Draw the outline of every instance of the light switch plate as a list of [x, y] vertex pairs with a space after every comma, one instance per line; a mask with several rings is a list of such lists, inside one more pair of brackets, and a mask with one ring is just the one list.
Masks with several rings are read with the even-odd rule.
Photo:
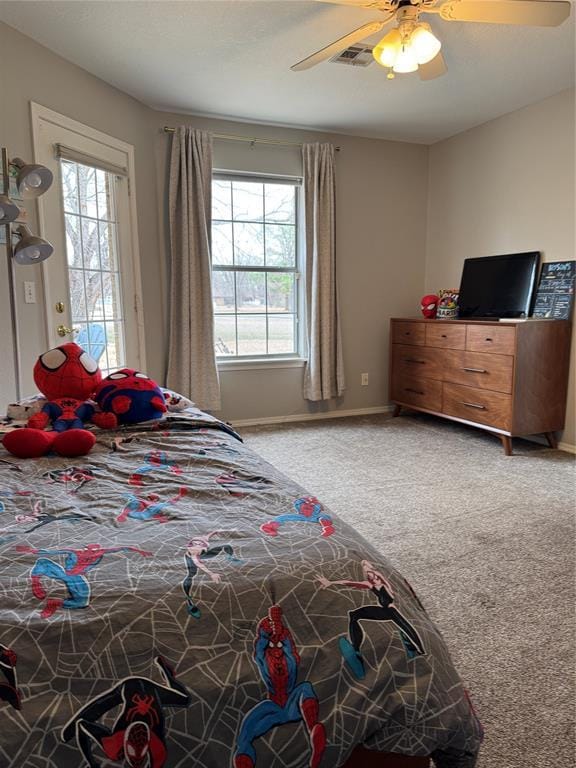
[[24, 281], [24, 300], [26, 304], [36, 304], [36, 296], [35, 281]]

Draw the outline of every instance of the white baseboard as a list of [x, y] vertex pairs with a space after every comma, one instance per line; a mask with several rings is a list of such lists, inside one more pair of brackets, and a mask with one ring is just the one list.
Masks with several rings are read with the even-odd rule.
[[236, 428], [248, 426], [282, 424], [282, 423], [310, 421], [346, 417], [368, 415], [392, 412], [393, 406], [389, 405], [387, 406], [378, 406], [366, 408], [345, 410], [333, 410], [324, 412], [296, 414], [272, 417], [265, 417], [241, 420], [231, 420], [232, 426]]
[[559, 442], [558, 445], [559, 450], [561, 450], [572, 454], [576, 454], [576, 445], [569, 443], [563, 442]]

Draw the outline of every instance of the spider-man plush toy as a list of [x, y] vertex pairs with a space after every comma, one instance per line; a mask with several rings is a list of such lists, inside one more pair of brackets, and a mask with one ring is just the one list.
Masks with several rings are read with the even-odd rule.
[[[97, 363], [76, 343], [70, 342], [48, 351], [39, 357], [34, 368], [34, 380], [38, 388], [48, 400], [40, 412], [29, 418], [27, 428], [17, 429], [5, 435], [3, 445], [11, 453], [21, 458], [34, 458], [53, 451], [63, 456], [72, 457], [88, 454], [95, 442], [94, 435], [83, 428], [84, 422], [91, 420], [95, 410], [94, 406], [86, 401], [94, 392], [102, 377]], [[43, 431], [51, 422], [53, 431]]]

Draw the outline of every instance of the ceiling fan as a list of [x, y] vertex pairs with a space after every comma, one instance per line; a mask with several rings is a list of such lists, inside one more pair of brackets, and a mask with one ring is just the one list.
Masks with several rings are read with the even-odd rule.
[[430, 80], [445, 74], [447, 68], [441, 52], [441, 42], [434, 35], [429, 24], [419, 21], [422, 14], [436, 14], [445, 21], [451, 21], [540, 26], [558, 26], [569, 16], [571, 3], [565, 0], [449, 0], [445, 1], [439, 0], [317, 0], [321, 2], [359, 7], [382, 12], [385, 16], [382, 20], [370, 22], [344, 36], [292, 66], [291, 70], [300, 71], [312, 67], [338, 54], [350, 46], [356, 44], [377, 33], [393, 21], [397, 24], [373, 47], [372, 54], [377, 62], [388, 69], [388, 78], [392, 79], [398, 73], [418, 72], [421, 80]]

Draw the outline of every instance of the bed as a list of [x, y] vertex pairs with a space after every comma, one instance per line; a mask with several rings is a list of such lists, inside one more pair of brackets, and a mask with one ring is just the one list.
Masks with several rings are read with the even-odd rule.
[[57, 768], [122, 765], [144, 768], [310, 768], [423, 766], [430, 756], [438, 768], [471, 768], [476, 762], [482, 730], [442, 639], [406, 580], [363, 538], [307, 492], [246, 447], [231, 427], [194, 408], [155, 421], [111, 432], [100, 431], [95, 449], [84, 459], [45, 458], [21, 461], [0, 449], [0, 765], [12, 768]]

